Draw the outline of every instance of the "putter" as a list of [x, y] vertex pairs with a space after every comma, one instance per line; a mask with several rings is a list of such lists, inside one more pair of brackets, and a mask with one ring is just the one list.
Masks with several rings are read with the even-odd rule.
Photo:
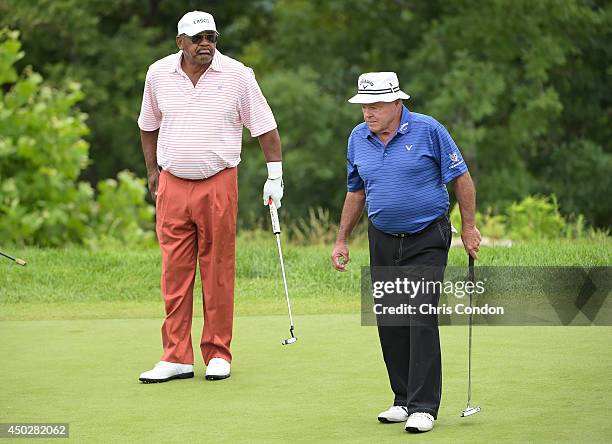
[[269, 206], [273, 233], [276, 235], [280, 261], [285, 293], [290, 324], [290, 329], [289, 329], [291, 337], [286, 339], [281, 342], [282, 345], [289, 345], [295, 343], [297, 339], [294, 334], [294, 325], [289, 298], [287, 285], [280, 239], [280, 226], [277, 209], [271, 198], [269, 200]]
[[[472, 346], [472, 315], [470, 310], [468, 321], [469, 325], [468, 366], [468, 391], [467, 404], [466, 408], [462, 412], [461, 417], [467, 417], [475, 414], [481, 411], [481, 408], [478, 406], [470, 407], [471, 395], [471, 368]], [[475, 278], [474, 275], [474, 261], [473, 257], [469, 254], [469, 271], [468, 278], [470, 282], [474, 283]], [[470, 309], [472, 306], [472, 294], [473, 293], [469, 292], [469, 301]]]
[[0, 250], [0, 255], [13, 261], [18, 265], [23, 266], [27, 265], [26, 261], [22, 260], [23, 259], [16, 258], [1, 251]]

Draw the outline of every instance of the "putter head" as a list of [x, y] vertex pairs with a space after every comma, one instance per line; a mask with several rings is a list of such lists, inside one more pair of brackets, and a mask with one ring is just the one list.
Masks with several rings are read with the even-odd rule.
[[298, 340], [297, 339], [296, 337], [292, 337], [287, 339], [283, 341], [282, 340], [282, 345], [289, 345], [294, 343]]
[[481, 408], [477, 406], [478, 407], [468, 407], [462, 411], [461, 417], [467, 417], [475, 414], [481, 411]]

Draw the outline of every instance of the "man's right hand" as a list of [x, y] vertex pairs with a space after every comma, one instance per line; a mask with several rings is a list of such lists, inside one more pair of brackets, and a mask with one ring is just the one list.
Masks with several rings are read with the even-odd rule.
[[152, 173], [148, 174], [148, 185], [151, 196], [154, 202], [156, 202], [157, 191], [158, 187], [160, 172], [156, 169]]
[[338, 241], [335, 245], [331, 255], [331, 259], [333, 267], [337, 270], [343, 272], [345, 271], [345, 268], [349, 261], [349, 251], [348, 244], [345, 242]]

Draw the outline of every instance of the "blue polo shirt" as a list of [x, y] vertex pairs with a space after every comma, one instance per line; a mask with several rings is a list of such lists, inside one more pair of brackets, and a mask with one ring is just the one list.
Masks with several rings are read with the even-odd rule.
[[354, 192], [365, 189], [368, 217], [376, 228], [389, 234], [412, 233], [422, 230], [449, 210], [449, 196], [445, 184], [468, 171], [467, 167], [458, 148], [446, 129], [432, 117], [409, 111], [404, 105], [399, 128], [389, 141], [385, 147], [375, 134], [371, 132], [365, 122], [355, 127], [349, 137], [347, 157], [347, 179], [348, 191]]

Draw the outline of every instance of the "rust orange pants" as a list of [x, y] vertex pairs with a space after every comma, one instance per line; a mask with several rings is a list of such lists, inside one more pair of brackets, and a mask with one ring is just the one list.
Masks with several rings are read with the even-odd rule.
[[199, 261], [203, 295], [204, 325], [200, 345], [205, 365], [214, 357], [220, 357], [231, 363], [230, 345], [232, 336], [235, 269], [235, 243], [238, 193], [237, 188], [237, 169], [230, 167], [205, 180], [195, 181], [180, 179], [165, 171], [160, 174], [156, 204], [156, 229], [162, 255], [161, 289], [165, 305], [166, 315], [162, 328], [163, 351], [162, 360], [176, 363], [193, 364], [194, 360], [191, 337], [193, 294], [197, 261]]

